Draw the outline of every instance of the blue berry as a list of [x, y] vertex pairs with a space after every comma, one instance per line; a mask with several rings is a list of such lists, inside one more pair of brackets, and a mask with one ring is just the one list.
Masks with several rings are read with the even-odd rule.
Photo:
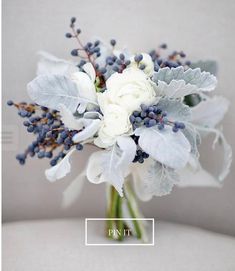
[[66, 151], [70, 149], [70, 145], [64, 145], [64, 148]]
[[139, 54], [138, 56], [137, 54], [134, 58], [135, 62], [139, 63], [143, 58], [143, 55]]
[[106, 63], [109, 65], [113, 65], [114, 61], [113, 62], [112, 56], [111, 58], [110, 56], [106, 58]]
[[19, 160], [19, 162], [22, 166], [23, 165], [25, 164], [25, 160]]
[[62, 151], [60, 151], [57, 156], [57, 157], [54, 158], [58, 160], [61, 158], [62, 160], [64, 158], [66, 154]]
[[153, 106], [149, 106], [147, 110], [149, 111], [147, 112], [153, 112], [154, 111], [154, 107]]
[[122, 61], [119, 59], [117, 59], [116, 62], [116, 64], [121, 65], [122, 65]]
[[116, 45], [116, 40], [115, 39], [111, 39], [110, 42], [111, 45], [114, 46]]
[[105, 68], [101, 68], [100, 71], [103, 75], [104, 74], [107, 72], [107, 69]]
[[136, 116], [132, 115], [129, 117], [130, 122], [133, 124], [135, 121], [135, 117]]
[[154, 112], [151, 111], [148, 115], [148, 117], [152, 118], [156, 118], [154, 117], [156, 116]]
[[46, 115], [46, 118], [51, 119], [53, 118], [53, 116], [49, 111]]
[[163, 123], [166, 124], [168, 123], [168, 118], [167, 117], [163, 117], [162, 120]]
[[26, 158], [26, 154], [18, 154], [16, 157], [17, 160], [25, 160]]
[[63, 133], [62, 131], [60, 135], [62, 139], [63, 139], [67, 138], [68, 134], [66, 131], [63, 131]]
[[14, 104], [12, 100], [8, 100], [7, 103], [7, 105], [12, 106]]
[[46, 157], [45, 156], [45, 152], [43, 151], [38, 152], [38, 155], [37, 155], [39, 159]]
[[78, 56], [78, 50], [77, 49], [73, 49], [71, 52], [71, 55], [74, 56]]
[[138, 111], [134, 111], [133, 114], [136, 118], [137, 117], [140, 115], [140, 112]]
[[100, 52], [100, 48], [99, 47], [95, 47], [93, 51], [96, 53]]
[[150, 118], [146, 117], [144, 120], [144, 124], [148, 124], [150, 120]]
[[66, 33], [65, 36], [67, 38], [72, 38], [72, 34], [70, 33]]
[[32, 133], [34, 130], [34, 126], [30, 125], [31, 126], [27, 127], [27, 131], [30, 133]]
[[52, 166], [55, 166], [57, 164], [57, 160], [56, 159], [52, 159], [50, 162], [51, 167]]
[[27, 127], [30, 126], [30, 122], [26, 121], [25, 122], [24, 120], [23, 125]]
[[98, 46], [100, 43], [99, 39], [98, 41], [97, 39], [94, 43], [94, 46]]
[[76, 17], [72, 17], [71, 19], [71, 23], [74, 24], [76, 21]]
[[148, 154], [144, 152], [143, 151], [142, 155], [144, 159], [147, 159], [149, 156], [149, 154]]
[[150, 119], [149, 122], [149, 127], [155, 126], [157, 124], [156, 120], [152, 119]]
[[143, 64], [141, 64], [139, 67], [139, 69], [143, 70], [147, 67]]
[[148, 107], [147, 105], [143, 104], [141, 104], [140, 107], [142, 111], [146, 111]]
[[125, 55], [121, 53], [119, 56], [119, 57], [121, 60], [125, 60]]
[[41, 108], [43, 111], [47, 111], [49, 109], [47, 107], [43, 106], [41, 106]]
[[28, 116], [28, 111], [24, 110], [20, 110], [19, 113], [20, 116], [23, 117], [23, 118]]
[[85, 65], [86, 63], [86, 61], [85, 60], [81, 60], [79, 64], [81, 66]]
[[138, 162], [140, 163], [144, 163], [144, 159], [141, 155], [141, 157], [139, 157]]
[[160, 48], [165, 49], [167, 49], [167, 45], [168, 44], [164, 43], [160, 45]]
[[147, 113], [143, 111], [142, 111], [140, 115], [143, 119], [144, 118], [147, 116]]
[[142, 118], [138, 117], [136, 117], [135, 120], [136, 123], [141, 123], [142, 122]]
[[64, 141], [65, 144], [68, 145], [69, 145], [73, 143], [71, 138], [67, 137]]
[[52, 158], [53, 154], [50, 150], [49, 152], [45, 152], [45, 157], [50, 158]]
[[173, 126], [172, 131], [176, 133], [176, 131], [177, 133], [179, 129], [175, 126]]
[[28, 150], [30, 151], [34, 151], [34, 144], [33, 146], [32, 144], [28, 146]]
[[112, 69], [114, 70], [112, 71], [119, 72], [119, 67], [118, 66], [114, 66]]
[[83, 145], [79, 143], [76, 145], [76, 149], [79, 151], [81, 151], [83, 149]]
[[183, 59], [184, 58], [186, 57], [186, 54], [182, 51], [181, 50], [180, 55]]

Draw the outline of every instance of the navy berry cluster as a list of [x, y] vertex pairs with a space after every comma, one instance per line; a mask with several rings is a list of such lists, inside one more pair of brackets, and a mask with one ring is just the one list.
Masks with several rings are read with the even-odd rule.
[[83, 145], [79, 143], [75, 143], [71, 140], [73, 136], [79, 132], [76, 130], [68, 130], [63, 124], [60, 118], [59, 112], [55, 110], [49, 110], [47, 107], [39, 106], [33, 103], [29, 104], [22, 102], [17, 104], [12, 101], [9, 101], [6, 103], [10, 106], [15, 106], [18, 110], [18, 115], [25, 119], [23, 123], [29, 133], [35, 134], [36, 138], [27, 148], [24, 153], [18, 154], [16, 158], [22, 166], [25, 162], [28, 156], [32, 157], [36, 156], [41, 159], [44, 158], [49, 158], [51, 166], [55, 166], [60, 159], [64, 158], [68, 150], [74, 145], [78, 151], [83, 150]]
[[155, 126], [160, 130], [164, 129], [165, 125], [169, 125], [172, 126], [172, 130], [173, 132], [177, 132], [181, 129], [185, 129], [185, 124], [181, 122], [168, 120], [166, 111], [164, 111], [156, 105], [149, 106], [142, 104], [141, 107], [141, 111], [134, 111], [129, 118], [131, 123], [133, 127], [133, 129], [135, 129], [144, 125], [145, 127], [149, 128]]
[[[81, 32], [82, 34], [81, 28], [76, 28], [76, 23], [77, 21], [75, 17], [72, 17], [69, 24], [71, 31], [67, 33], [65, 33], [65, 37], [69, 39], [74, 39], [77, 41], [78, 47], [71, 50], [71, 55], [79, 58], [79, 62], [78, 67], [81, 68], [84, 64], [88, 62], [92, 63], [96, 71], [96, 75], [101, 79], [103, 75], [105, 75], [110, 68], [115, 72], [121, 73], [126, 67], [130, 65], [130, 59], [128, 58], [122, 53], [118, 56], [111, 52], [109, 56], [106, 56], [106, 61], [101, 65], [97, 64], [95, 60], [102, 55], [101, 42], [100, 40], [90, 41], [85, 43], [84, 44], [80, 38]], [[167, 49], [168, 45], [164, 43], [160, 45], [159, 44], [158, 48], [150, 51], [150, 55], [154, 64], [154, 70], [157, 71], [161, 68], [165, 67], [174, 68], [180, 66], [191, 66], [191, 61], [185, 61], [186, 55], [183, 51], [174, 51], [166, 57], [162, 57], [162, 51]], [[138, 68], [142, 70], [146, 69], [145, 64], [141, 63], [143, 57], [140, 53], [134, 56], [134, 61], [138, 64]], [[110, 44], [114, 49], [117, 43], [115, 39], [110, 39]], [[103, 80], [100, 80], [102, 86]]]
[[[149, 154], [148, 154], [139, 148], [136, 152], [133, 162], [134, 163], [140, 162], [138, 163], [144, 163], [144, 160], [148, 158], [149, 156]], [[135, 142], [138, 147], [138, 144], [139, 136], [133, 135], [131, 136], [132, 138]]]

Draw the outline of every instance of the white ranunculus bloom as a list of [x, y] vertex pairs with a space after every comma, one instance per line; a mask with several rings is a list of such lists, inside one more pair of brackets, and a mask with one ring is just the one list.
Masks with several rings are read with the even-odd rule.
[[116, 141], [117, 137], [124, 134], [128, 134], [132, 131], [131, 129], [131, 125], [129, 119], [129, 115], [127, 111], [118, 105], [112, 104], [111, 104], [106, 107], [105, 106], [105, 111], [103, 111], [104, 116], [98, 134], [98, 138], [96, 138], [94, 142], [98, 147], [105, 148], [113, 145]]
[[149, 105], [157, 102], [157, 95], [154, 87], [154, 83], [150, 80], [144, 72], [136, 68], [128, 68], [122, 72], [124, 73], [115, 73], [107, 80], [106, 85], [107, 90], [104, 93], [98, 94], [99, 105], [105, 109], [110, 103], [118, 105], [123, 108], [130, 113], [136, 110], [140, 110], [140, 105], [143, 104]]
[[135, 56], [132, 56], [130, 59], [131, 62], [130, 67], [137, 67], [137, 65], [145, 65], [145, 69], [143, 70], [148, 76], [152, 76], [154, 72], [154, 65], [152, 59], [150, 55], [146, 53], [142, 53], [140, 54], [144, 57], [143, 58], [139, 63], [139, 64], [136, 63], [134, 59]]

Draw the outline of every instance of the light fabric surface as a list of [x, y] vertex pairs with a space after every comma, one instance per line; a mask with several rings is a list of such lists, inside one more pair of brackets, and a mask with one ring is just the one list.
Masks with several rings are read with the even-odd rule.
[[[147, 0], [102, 0], [98, 1], [90, 0], [68, 0], [64, 1], [48, 0], [3, 0], [3, 105], [10, 99], [17, 101], [25, 100], [29, 101], [26, 91], [26, 84], [35, 77], [37, 60], [36, 51], [45, 50], [61, 58], [69, 59], [71, 50], [76, 46], [74, 41], [65, 38], [64, 34], [69, 31], [69, 20], [71, 16], [76, 16], [82, 31], [82, 39], [85, 41], [96, 34], [108, 42], [110, 38], [116, 37], [119, 46], [127, 46], [135, 52], [150, 50], [165, 41], [168, 45], [170, 50], [184, 50], [190, 60], [207, 59], [215, 59], [219, 65], [219, 79], [218, 92], [227, 97], [231, 103], [230, 109], [224, 121], [224, 133], [231, 144], [235, 147], [235, 121], [235, 93], [234, 89], [235, 59], [235, 40], [234, 36], [235, 22], [234, 18], [235, 0]], [[32, 136], [26, 133], [22, 123], [14, 109], [3, 106], [3, 130], [9, 130], [9, 125], [13, 126], [19, 143], [9, 146], [3, 146], [4, 151], [3, 158], [3, 217], [4, 221], [31, 219], [55, 218], [69, 216], [103, 217], [105, 210], [105, 196], [104, 185], [86, 185], [80, 198], [72, 208], [63, 211], [60, 207], [63, 191], [84, 166], [88, 156], [94, 149], [88, 148], [74, 158], [72, 166], [74, 172], [68, 178], [52, 184], [45, 179], [44, 171], [49, 165], [48, 161], [39, 161], [35, 159], [29, 159], [24, 167], [19, 166], [15, 160], [16, 153], [23, 151], [28, 143], [32, 141]], [[173, 189], [173, 193], [169, 196], [154, 199], [148, 203], [144, 203], [142, 207], [145, 216], [195, 225], [221, 232], [235, 235], [235, 214], [234, 210], [235, 202], [235, 172], [233, 167], [230, 175], [225, 181], [223, 189], [203, 188]], [[219, 166], [218, 152], [211, 154], [211, 146], [208, 139], [201, 149], [201, 159], [206, 167], [216, 171]]]
[[[84, 219], [80, 220], [55, 220], [8, 223], [3, 225], [3, 271], [10, 271], [85, 271], [118, 271], [116, 270], [128, 271], [132, 270], [139, 271], [173, 271], [235, 271], [235, 238], [202, 230], [198, 228], [163, 222], [156, 222], [155, 237], [155, 247], [119, 247], [86, 247], [84, 244]], [[97, 228], [98, 241], [103, 242], [102, 229]]]

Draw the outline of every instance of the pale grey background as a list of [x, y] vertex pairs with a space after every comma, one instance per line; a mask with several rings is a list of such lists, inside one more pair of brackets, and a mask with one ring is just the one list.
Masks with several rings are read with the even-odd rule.
[[[44, 169], [48, 167], [48, 161], [28, 160], [26, 167], [20, 167], [14, 158], [17, 152], [22, 151], [31, 138], [24, 130], [21, 125], [22, 120], [18, 118], [16, 111], [4, 105], [10, 97], [17, 101], [27, 100], [26, 85], [35, 75], [37, 59], [36, 52], [42, 49], [62, 58], [70, 58], [69, 52], [73, 47], [73, 42], [64, 38], [64, 33], [68, 31], [68, 21], [71, 16], [76, 16], [83, 30], [83, 40], [96, 35], [108, 40], [112, 37], [116, 37], [120, 46], [126, 45], [136, 51], [147, 51], [162, 42], [167, 42], [171, 50], [183, 49], [191, 60], [206, 59], [213, 59], [219, 62], [219, 82], [218, 91], [231, 101], [231, 108], [224, 121], [224, 131], [228, 140], [234, 148], [235, 140], [234, 126], [235, 122], [234, 95], [235, 57], [234, 51], [235, 45], [234, 33], [235, 25], [234, 15], [235, 9], [235, 1], [231, 0], [222, 1], [218, 0], [152, 0], [146, 1], [138, 0], [94, 1], [68, 0], [64, 1], [48, 0], [4, 0], [3, 6], [3, 125], [19, 125], [19, 140], [18, 151], [4, 151], [3, 156], [3, 220], [8, 221], [28, 219], [51, 218], [70, 216], [103, 217], [105, 213], [105, 200], [104, 185], [98, 185], [86, 184], [83, 190], [83, 194], [73, 207], [65, 211], [60, 208], [62, 192], [72, 179], [83, 167], [91, 149], [85, 151], [74, 159], [72, 176], [51, 185], [44, 177]], [[175, 188], [170, 196], [154, 199], [150, 202], [142, 204], [143, 211], [146, 217], [152, 217], [195, 225], [225, 233], [235, 234], [235, 192], [234, 167], [226, 180], [224, 187], [220, 190], [209, 188], [181, 189]], [[210, 148], [206, 140], [202, 154], [202, 160], [207, 167], [211, 169], [218, 167], [216, 154], [209, 154]]]

